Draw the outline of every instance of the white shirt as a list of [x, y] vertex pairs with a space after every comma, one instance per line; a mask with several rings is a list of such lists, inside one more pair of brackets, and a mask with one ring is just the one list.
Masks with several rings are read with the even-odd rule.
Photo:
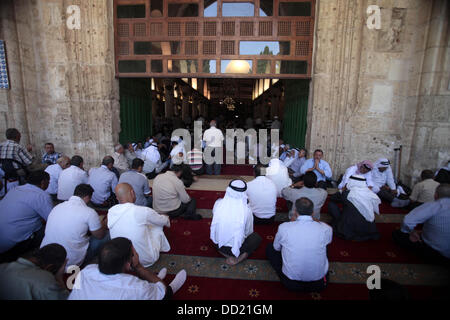
[[58, 180], [58, 189], [57, 198], [60, 200], [68, 200], [74, 193], [75, 188], [80, 184], [88, 184], [88, 174], [83, 170], [76, 166], [72, 165], [68, 168], [63, 170], [60, 174]]
[[57, 243], [63, 246], [67, 252], [67, 267], [74, 265], [81, 265], [85, 257], [89, 244], [89, 237], [87, 234], [88, 231], [98, 231], [102, 226], [98, 216], [95, 210], [87, 206], [85, 202], [80, 197], [72, 196], [69, 200], [58, 205], [50, 212], [46, 225], [45, 234], [41, 247], [51, 243]]
[[63, 170], [59, 164], [52, 164], [54, 165], [49, 165], [45, 170], [50, 176], [50, 180], [48, 188], [45, 191], [50, 194], [57, 194], [58, 190], [58, 182], [59, 176], [60, 174]]
[[283, 264], [282, 271], [289, 279], [306, 282], [319, 280], [325, 276], [328, 271], [329, 263], [327, 257], [326, 247], [332, 241], [332, 228], [323, 222], [314, 221], [311, 216], [299, 216], [297, 220], [293, 222], [286, 222], [280, 225], [273, 244], [275, 250], [280, 251], [281, 249]]
[[[181, 162], [186, 161], [186, 152], [184, 148], [184, 144], [182, 143], [177, 143], [179, 144], [175, 145], [170, 153], [171, 159], [172, 157], [172, 162], [176, 162], [175, 163], [181, 160]], [[182, 153], [182, 157], [179, 157], [179, 153]]]
[[129, 165], [127, 160], [124, 154], [120, 154], [116, 152], [114, 152], [112, 156], [114, 160], [114, 167], [118, 169], [119, 173], [121, 173], [128, 170], [129, 169]]
[[274, 216], [276, 211], [277, 191], [275, 184], [271, 180], [264, 176], [258, 176], [247, 184], [247, 194], [250, 208], [255, 216], [262, 219], [266, 219], [270, 218]]
[[161, 159], [161, 157], [158, 149], [157, 146], [151, 145], [150, 146], [143, 150], [141, 155], [141, 159], [145, 161], [149, 161], [155, 164], [159, 162]]
[[206, 146], [213, 147], [222, 147], [224, 138], [222, 131], [216, 128], [216, 127], [212, 127], [204, 131], [203, 137], [203, 141], [205, 141], [206, 145]]
[[[343, 177], [341, 182], [338, 187], [338, 189], [342, 189], [347, 185], [348, 181], [351, 176], [355, 175], [358, 170], [357, 164], [347, 168], [347, 169]], [[359, 173], [357, 174], [362, 176], [366, 179], [366, 183], [368, 187], [374, 187], [374, 184], [372, 180], [372, 174], [370, 170], [369, 172], [368, 172], [364, 174]]]
[[100, 272], [97, 264], [92, 264], [85, 267], [78, 275], [76, 281], [80, 281], [80, 287], [74, 287], [67, 300], [161, 300], [165, 296], [166, 288], [162, 282], [152, 283], [129, 274], [121, 273], [113, 275], [104, 274]]
[[383, 172], [380, 172], [378, 168], [376, 166], [375, 168], [371, 170], [372, 179], [373, 183], [374, 186], [372, 190], [376, 193], [378, 193], [383, 186], [387, 184], [391, 190], [395, 190], [396, 189], [396, 185], [394, 179], [392, 170], [390, 166]]
[[91, 201], [95, 204], [103, 204], [111, 195], [118, 183], [117, 176], [105, 166], [103, 164], [101, 167], [95, 168], [90, 169], [88, 182], [94, 190]]
[[168, 216], [159, 214], [154, 210], [150, 208], [129, 203], [114, 205], [108, 212], [108, 227], [110, 231], [111, 240], [118, 237], [124, 237], [131, 240], [135, 249], [139, 255], [140, 262], [145, 267], [153, 265], [159, 258], [159, 252], [166, 252], [170, 250], [170, 245], [163, 232], [163, 226], [170, 227], [170, 221]]

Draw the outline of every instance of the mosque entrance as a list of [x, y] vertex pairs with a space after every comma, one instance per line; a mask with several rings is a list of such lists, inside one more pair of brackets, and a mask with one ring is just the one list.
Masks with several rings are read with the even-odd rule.
[[264, 129], [279, 128], [282, 140], [294, 147], [304, 147], [306, 134], [309, 85], [310, 80], [300, 79], [254, 79], [218, 78], [214, 79], [196, 78], [175, 78], [167, 79], [153, 78], [149, 79], [135, 78], [120, 78], [120, 113], [121, 125], [120, 142], [124, 144], [128, 142], [143, 142], [146, 137], [159, 133], [170, 134], [172, 130], [179, 128], [193, 130], [194, 121], [203, 121], [203, 129], [205, 129], [209, 120], [216, 119], [221, 129]]
[[[138, 138], [138, 132], [149, 132], [159, 131], [166, 127], [184, 127], [199, 117], [205, 119], [218, 118], [224, 127], [231, 126], [248, 127], [252, 120], [254, 126], [266, 128], [271, 126], [271, 122], [276, 115], [282, 122], [283, 138], [296, 146], [304, 146], [306, 130], [306, 120], [309, 82], [311, 78], [313, 42], [316, 0], [114, 0], [115, 56], [116, 77], [120, 78], [121, 94], [121, 141]], [[149, 117], [153, 125], [140, 123]], [[142, 84], [146, 84], [146, 90], [140, 90]]]

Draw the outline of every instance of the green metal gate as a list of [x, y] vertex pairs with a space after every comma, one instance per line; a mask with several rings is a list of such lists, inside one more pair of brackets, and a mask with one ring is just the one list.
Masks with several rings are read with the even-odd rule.
[[310, 80], [283, 80], [285, 91], [285, 100], [283, 122], [283, 138], [284, 142], [290, 144], [291, 147], [305, 147], [305, 143], [307, 124], [308, 97], [309, 91], [309, 84]]
[[120, 113], [121, 129], [119, 137], [120, 143], [124, 144], [130, 142], [144, 141], [146, 136], [152, 135], [152, 117], [151, 94], [151, 84], [150, 79], [143, 79], [121, 78], [119, 79], [120, 93]]

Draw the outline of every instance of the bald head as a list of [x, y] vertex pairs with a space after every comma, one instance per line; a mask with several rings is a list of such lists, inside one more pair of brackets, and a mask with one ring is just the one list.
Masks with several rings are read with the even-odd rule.
[[129, 203], [133, 203], [136, 201], [136, 197], [133, 189], [131, 185], [127, 183], [121, 183], [116, 186], [115, 190], [115, 194], [120, 204]]
[[66, 156], [62, 156], [56, 160], [57, 164], [59, 164], [62, 169], [66, 169], [67, 168], [70, 166], [70, 158]]

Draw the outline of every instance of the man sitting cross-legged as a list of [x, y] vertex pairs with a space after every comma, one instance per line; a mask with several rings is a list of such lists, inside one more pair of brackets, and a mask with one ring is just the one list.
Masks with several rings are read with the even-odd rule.
[[253, 232], [253, 216], [250, 208], [247, 202], [247, 196], [246, 194], [247, 186], [245, 182], [241, 180], [232, 180], [226, 191], [225, 197], [216, 201], [213, 208], [213, 217], [210, 229], [210, 238], [214, 243], [219, 252], [227, 258], [226, 263], [230, 265], [234, 265], [244, 260], [257, 249], [262, 239], [257, 233]]
[[116, 205], [109, 210], [108, 215], [108, 227], [110, 231], [111, 238], [124, 237], [131, 240], [140, 257], [140, 263], [145, 267], [153, 265], [159, 258], [160, 252], [167, 252], [171, 249], [168, 241], [164, 234], [163, 227], [170, 227], [170, 221], [168, 216], [160, 214], [149, 207], [134, 205], [136, 197], [133, 189], [128, 183], [122, 183], [116, 186], [115, 192], [120, 204]]
[[58, 205], [52, 210], [49, 216], [45, 230], [45, 236], [40, 247], [42, 247], [50, 243], [57, 243], [62, 245], [67, 251], [68, 267], [72, 265], [76, 265], [80, 266], [87, 263], [96, 256], [100, 248], [105, 242], [109, 240], [109, 234], [107, 230], [105, 219], [101, 222], [97, 213], [95, 210], [87, 206], [92, 197], [93, 191], [92, 186], [85, 184], [80, 184], [75, 189], [74, 194], [69, 200]]
[[[320, 211], [326, 200], [328, 195], [327, 191], [321, 188], [317, 188], [317, 175], [313, 172], [307, 172], [303, 177], [303, 187], [301, 187], [302, 182], [298, 182], [292, 186], [284, 188], [281, 193], [284, 199], [286, 199], [289, 207], [290, 207], [289, 216], [290, 219], [296, 206], [292, 205], [300, 198], [305, 197], [309, 199], [313, 202], [314, 206], [314, 210], [313, 217], [318, 220], [320, 219]], [[296, 188], [299, 186], [301, 188]]]
[[137, 158], [132, 161], [131, 170], [125, 172], [120, 176], [119, 183], [127, 183], [132, 186], [136, 197], [135, 205], [152, 207], [152, 197], [150, 196], [151, 192], [148, 181], [147, 177], [143, 173], [144, 160]]
[[47, 220], [49, 215], [53, 208], [53, 203], [49, 194], [45, 192], [49, 184], [50, 175], [43, 170], [31, 172], [27, 178], [27, 184], [16, 187], [8, 192], [6, 196], [0, 202], [0, 262], [10, 262], [15, 260], [22, 254], [39, 246], [44, 236], [45, 227], [43, 222]]
[[66, 250], [61, 245], [53, 243], [28, 253], [13, 262], [0, 265], [0, 300], [65, 300], [69, 294], [64, 283], [63, 278], [66, 262]]
[[266, 168], [259, 164], [254, 167], [255, 180], [250, 181], [247, 185], [247, 194], [249, 201], [249, 205], [254, 216], [254, 224], [269, 224], [273, 222], [275, 217], [276, 211], [277, 189], [274, 183], [268, 178], [263, 175], [262, 170]]
[[307, 172], [313, 172], [317, 175], [318, 187], [322, 188], [326, 190], [327, 188], [327, 180], [330, 180], [332, 177], [332, 172], [329, 163], [322, 159], [323, 157], [323, 151], [319, 149], [314, 151], [313, 158], [306, 160], [301, 168], [300, 173], [304, 174]]
[[70, 166], [62, 171], [59, 176], [58, 180], [58, 184], [57, 199], [63, 201], [68, 200], [73, 194], [76, 187], [80, 184], [88, 184], [88, 175], [84, 168], [84, 159], [80, 156], [76, 155], [71, 158]]
[[58, 184], [58, 182], [59, 176], [62, 171], [70, 166], [70, 158], [66, 156], [62, 156], [56, 160], [56, 164], [49, 165], [45, 170], [50, 176], [50, 180], [48, 188], [45, 191], [50, 194], [53, 200], [57, 200]]
[[181, 179], [183, 168], [181, 165], [173, 165], [171, 169], [164, 174], [160, 174], [154, 179], [153, 188], [153, 207], [159, 214], [167, 214], [169, 217], [174, 218], [181, 216], [185, 219], [192, 220], [199, 220], [203, 217], [196, 213], [196, 200], [190, 197], [187, 193]]
[[88, 183], [94, 190], [91, 201], [95, 205], [99, 207], [109, 208], [117, 203], [116, 198], [114, 194], [114, 190], [118, 183], [118, 179], [116, 175], [112, 170], [114, 166], [114, 159], [110, 156], [105, 156], [102, 161], [102, 165], [97, 168], [91, 168], [89, 171], [89, 176]]
[[[173, 294], [177, 292], [185, 282], [187, 275], [185, 270], [181, 270], [167, 287], [162, 281], [165, 277], [168, 270], [164, 268], [156, 275], [142, 266], [139, 261], [139, 256], [129, 239], [120, 237], [112, 240], [105, 244], [100, 253], [98, 264], [92, 264], [83, 269], [78, 276], [80, 285], [74, 288], [69, 296], [69, 300], [166, 300], [171, 298]], [[134, 272], [137, 276], [129, 274]]]
[[295, 210], [290, 222], [286, 222], [280, 225], [273, 243], [268, 244], [266, 251], [266, 256], [279, 277], [282, 284], [291, 291], [312, 292], [322, 291], [328, 285], [328, 271], [329, 263], [327, 257], [327, 246], [332, 240], [332, 231], [331, 227], [324, 223], [312, 218], [313, 209], [313, 205], [312, 201], [306, 198], [301, 198], [295, 201]]
[[[450, 259], [450, 184], [441, 184], [436, 188], [435, 201], [425, 203], [413, 210], [405, 216], [400, 230], [394, 231], [392, 235], [394, 242], [401, 246], [411, 250], [424, 258], [429, 262], [445, 263], [449, 265]], [[416, 226], [423, 223], [423, 227], [421, 231], [415, 230]]]
[[[347, 240], [362, 241], [379, 239], [380, 235], [377, 229], [375, 221], [375, 213], [379, 215], [379, 205], [381, 201], [377, 195], [368, 188], [366, 179], [361, 175], [355, 175], [350, 177], [346, 186], [349, 192], [338, 192], [330, 197], [329, 212], [333, 219], [331, 223], [336, 235]], [[339, 202], [344, 204], [342, 211], [337, 204]]]
[[423, 170], [421, 173], [421, 182], [417, 183], [413, 188], [412, 192], [409, 198], [411, 201], [408, 207], [409, 211], [421, 205], [426, 202], [433, 202], [436, 190], [440, 183], [434, 180], [433, 181], [434, 175], [431, 170]]

